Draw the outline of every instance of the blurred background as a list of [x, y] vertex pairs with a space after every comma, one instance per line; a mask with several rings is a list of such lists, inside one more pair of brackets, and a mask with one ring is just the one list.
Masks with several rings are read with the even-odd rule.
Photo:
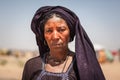
[[[42, 6], [55, 6], [57, 5], [64, 6], [70, 9], [77, 14], [79, 18], [82, 25], [86, 31], [91, 40], [94, 45], [95, 50], [96, 52], [96, 56], [100, 64], [106, 78], [106, 80], [120, 80], [120, 30], [120, 1], [118, 0], [91, 0], [0, 0], [0, 80], [21, 80], [23, 68], [26, 61], [31, 58], [39, 55], [38, 47], [37, 47], [36, 43], [35, 36], [31, 30], [30, 26], [33, 16], [37, 9], [41, 7]], [[70, 49], [74, 51], [74, 41], [69, 45]]]

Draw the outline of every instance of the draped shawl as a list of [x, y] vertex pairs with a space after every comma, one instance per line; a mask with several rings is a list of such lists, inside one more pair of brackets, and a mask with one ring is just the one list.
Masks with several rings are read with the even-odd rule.
[[71, 40], [72, 41], [74, 37], [74, 35], [76, 36], [75, 39], [75, 52], [77, 64], [77, 66], [79, 74], [78, 74], [80, 78], [80, 80], [105, 80], [105, 78], [102, 71], [100, 66], [97, 60], [95, 51], [93, 45], [90, 40], [87, 34], [81, 25], [79, 19], [75, 13], [67, 8], [60, 6], [46, 6], [39, 8], [36, 12], [32, 20], [31, 24], [31, 28], [34, 33], [35, 33], [36, 37], [37, 45], [38, 45], [41, 58], [43, 57], [44, 53], [48, 52], [49, 50], [48, 46], [44, 44], [44, 37], [43, 33], [44, 33], [42, 29], [44, 26], [43, 22], [45, 17], [46, 16], [51, 13], [57, 13], [64, 18], [64, 19], [67, 23], [70, 30], [70, 34]]

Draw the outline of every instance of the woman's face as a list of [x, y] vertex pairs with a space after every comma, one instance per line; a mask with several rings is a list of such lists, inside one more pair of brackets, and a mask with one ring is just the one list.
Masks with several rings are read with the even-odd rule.
[[45, 22], [44, 32], [44, 36], [49, 48], [51, 49], [49, 50], [61, 50], [69, 48], [68, 47], [68, 43], [70, 39], [70, 31], [67, 24], [64, 19], [54, 16], [52, 18], [48, 19], [46, 23]]

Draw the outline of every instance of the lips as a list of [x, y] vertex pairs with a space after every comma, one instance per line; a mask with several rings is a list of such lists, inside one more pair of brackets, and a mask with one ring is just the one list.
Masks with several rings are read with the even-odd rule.
[[57, 47], [61, 47], [62, 45], [62, 43], [53, 43], [52, 46]]

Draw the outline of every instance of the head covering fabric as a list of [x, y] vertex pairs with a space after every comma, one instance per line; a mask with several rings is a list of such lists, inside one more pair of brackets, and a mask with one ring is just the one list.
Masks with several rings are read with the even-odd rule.
[[36, 11], [36, 12], [32, 20], [31, 24], [31, 28], [34, 33], [35, 33], [36, 37], [37, 44], [39, 48], [40, 56], [43, 57], [44, 53], [48, 52], [49, 50], [48, 46], [44, 44], [44, 37], [43, 33], [45, 33], [41, 30], [41, 26], [43, 28], [44, 26], [43, 21], [45, 17], [46, 16], [51, 13], [57, 13], [62, 16], [62, 17], [67, 23], [70, 30], [70, 36], [72, 40], [71, 41], [73, 40], [74, 36], [76, 36], [75, 41], [75, 50], [77, 65], [78, 70], [79, 74], [78, 74], [80, 78], [80, 80], [105, 80], [105, 78], [103, 74], [99, 64], [97, 60], [93, 45], [90, 40], [88, 36], [87, 35], [87, 34], [81, 25], [79, 19], [76, 15], [75, 13], [68, 9], [64, 7], [60, 6], [45, 6], [40, 8]]

